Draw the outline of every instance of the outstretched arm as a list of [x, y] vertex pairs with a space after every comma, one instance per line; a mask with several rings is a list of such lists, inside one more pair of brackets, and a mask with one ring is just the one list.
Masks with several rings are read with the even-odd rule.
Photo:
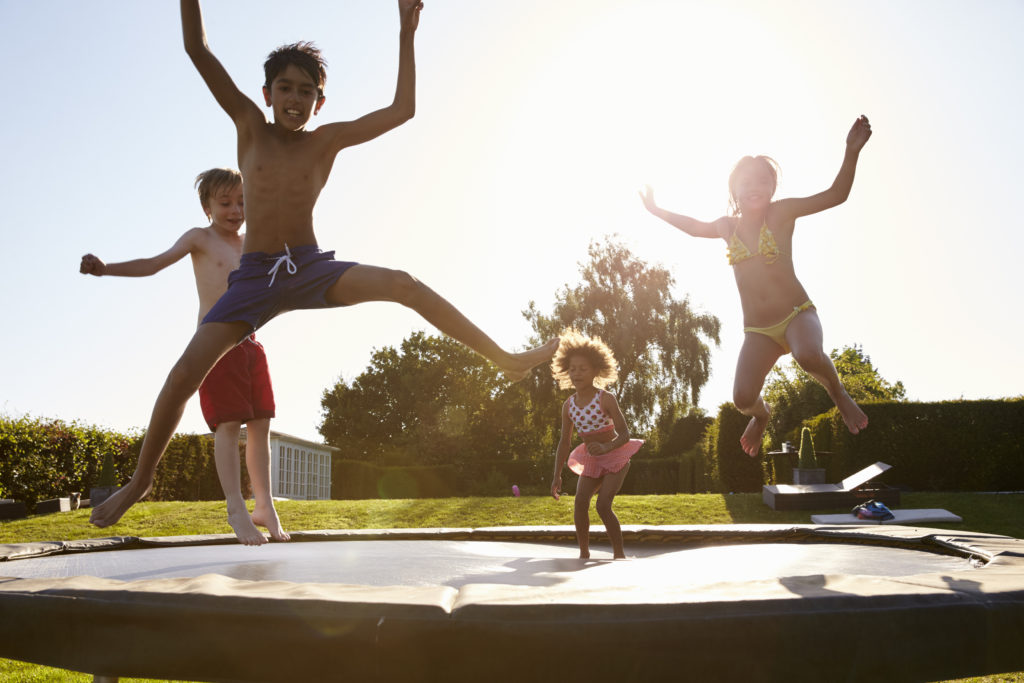
[[244, 119], [246, 115], [256, 115], [260, 119], [265, 120], [257, 106], [238, 89], [223, 66], [210, 50], [207, 41], [201, 12], [198, 0], [181, 0], [180, 6], [185, 50], [218, 103], [237, 124]]
[[810, 197], [780, 200], [776, 205], [791, 219], [816, 213], [833, 207], [845, 202], [850, 193], [860, 152], [872, 134], [871, 126], [866, 116], [862, 115], [856, 120], [848, 133], [844, 158], [840, 169], [830, 188]]
[[562, 405], [561, 418], [561, 434], [556, 451], [556, 453], [553, 476], [551, 486], [551, 495], [557, 500], [560, 496], [562, 482], [561, 473], [565, 465], [571, 450], [571, 436], [573, 427], [568, 410], [568, 400]]
[[651, 213], [691, 236], [710, 238], [716, 238], [720, 236], [718, 225], [714, 222], [710, 223], [701, 221], [668, 211], [656, 205], [652, 188], [646, 184], [643, 191], [639, 193], [646, 209]]
[[170, 249], [154, 257], [138, 259], [122, 262], [107, 264], [93, 254], [87, 254], [82, 257], [80, 268], [80, 273], [98, 276], [110, 275], [114, 276], [139, 277], [152, 275], [180, 260], [195, 248], [194, 231], [190, 230], [181, 236]]
[[323, 127], [324, 131], [331, 136], [331, 146], [334, 154], [346, 147], [357, 145], [377, 137], [411, 119], [415, 113], [415, 78], [414, 38], [423, 4], [420, 0], [398, 0], [401, 21], [398, 78], [394, 100], [389, 106], [370, 113], [352, 121], [329, 124]]

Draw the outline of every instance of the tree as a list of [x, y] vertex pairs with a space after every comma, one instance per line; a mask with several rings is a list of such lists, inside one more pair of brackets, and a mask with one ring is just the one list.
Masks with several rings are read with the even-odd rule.
[[[833, 404], [824, 388], [796, 363], [792, 361], [785, 367], [776, 366], [769, 375], [763, 394], [772, 409], [769, 433], [774, 441], [781, 441], [796, 430], [804, 420], [832, 409]], [[882, 377], [859, 345], [845, 346], [841, 351], [833, 349], [830, 355], [839, 376], [851, 397], [858, 402], [873, 400], [903, 401], [907, 396], [902, 382], [891, 383]]]
[[349, 384], [341, 379], [323, 393], [320, 432], [328, 444], [342, 449], [344, 458], [383, 464], [437, 464], [485, 458], [513, 459], [537, 456], [538, 440], [531, 432], [528, 415], [532, 408], [527, 381], [511, 386], [495, 366], [453, 339], [416, 332], [401, 342], [400, 348], [385, 347], [373, 353], [369, 367]]
[[658, 422], [659, 415], [668, 409], [673, 415], [687, 414], [686, 408], [698, 404], [700, 391], [710, 376], [710, 342], [719, 345], [720, 322], [714, 315], [695, 313], [686, 297], [677, 300], [670, 293], [676, 281], [666, 268], [645, 263], [612, 237], [602, 243], [591, 243], [588, 252], [590, 261], [581, 267], [581, 281], [573, 286], [566, 285], [557, 295], [554, 310], [550, 315], [541, 314], [532, 301], [524, 314], [535, 330], [535, 342], [555, 336], [566, 327], [575, 327], [585, 334], [602, 338], [612, 349], [620, 366], [619, 377], [614, 390], [628, 422], [638, 432], [649, 432]]

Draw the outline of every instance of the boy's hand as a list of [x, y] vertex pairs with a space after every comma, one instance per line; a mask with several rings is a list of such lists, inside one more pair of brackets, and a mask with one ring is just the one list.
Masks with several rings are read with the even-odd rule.
[[423, 7], [423, 3], [419, 0], [399, 0], [399, 6], [401, 21], [401, 26], [403, 30], [409, 30], [414, 31], [418, 28], [419, 14]]
[[551, 494], [555, 500], [560, 500], [560, 492], [562, 481], [560, 474], [553, 479], [551, 486]]
[[866, 116], [862, 115], [854, 122], [848, 135], [846, 143], [848, 147], [852, 148], [853, 150], [858, 151], [863, 147], [871, 136], [872, 132], [870, 124]]
[[87, 254], [82, 257], [80, 268], [80, 273], [84, 274], [88, 274], [96, 276], [101, 276], [105, 274], [106, 270], [106, 264], [99, 258], [92, 254]]

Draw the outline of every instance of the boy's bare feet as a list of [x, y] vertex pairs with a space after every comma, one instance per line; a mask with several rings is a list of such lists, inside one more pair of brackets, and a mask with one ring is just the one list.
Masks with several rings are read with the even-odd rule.
[[518, 382], [526, 377], [531, 369], [550, 360], [557, 350], [560, 342], [559, 338], [555, 337], [543, 345], [521, 353], [512, 354], [509, 363], [502, 368], [508, 378], [514, 382]]
[[268, 510], [257, 504], [251, 516], [251, 522], [255, 525], [265, 527], [275, 541], [290, 541], [290, 536], [282, 527], [276, 511], [271, 505]]
[[766, 410], [763, 417], [752, 416], [740, 440], [743, 451], [750, 457], [756, 457], [761, 446], [763, 435], [768, 423], [770, 415], [770, 409], [767, 403], [764, 403]]
[[857, 434], [868, 425], [868, 417], [846, 392], [843, 392], [843, 396], [836, 401], [836, 405], [849, 431], [853, 434]]
[[228, 514], [228, 522], [241, 544], [249, 546], [257, 546], [267, 543], [266, 537], [257, 529], [249, 515], [248, 511], [244, 509]]
[[90, 515], [90, 523], [101, 528], [107, 527], [117, 523], [129, 508], [148, 494], [152, 487], [152, 483], [140, 484], [133, 478], [101, 504], [93, 509]]

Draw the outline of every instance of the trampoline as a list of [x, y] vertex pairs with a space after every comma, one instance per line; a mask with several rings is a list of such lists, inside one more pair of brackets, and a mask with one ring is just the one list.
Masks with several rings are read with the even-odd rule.
[[600, 528], [594, 530], [594, 559], [579, 560], [572, 527], [293, 532], [294, 542], [245, 548], [229, 536], [102, 539], [0, 546], [0, 648], [0, 656], [103, 675], [226, 681], [352, 680], [365, 681], [532, 681], [562, 678], [625, 681], [681, 680], [806, 681], [923, 681], [1024, 669], [1024, 541], [1002, 536], [894, 526], [845, 527], [752, 525], [624, 527], [628, 560], [611, 561]]

